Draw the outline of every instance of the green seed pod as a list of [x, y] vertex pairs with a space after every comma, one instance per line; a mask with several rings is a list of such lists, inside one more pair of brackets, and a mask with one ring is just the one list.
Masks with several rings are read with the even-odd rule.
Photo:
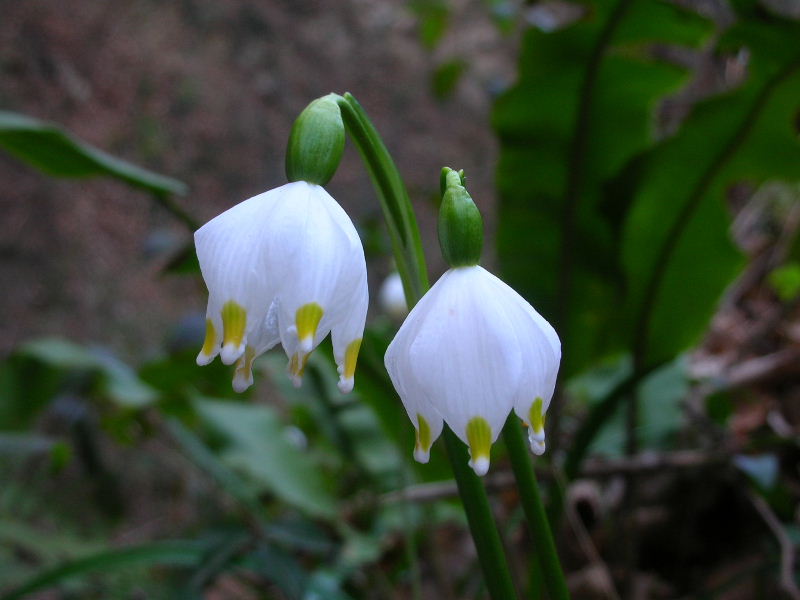
[[289, 181], [306, 181], [313, 184], [324, 185], [331, 179], [338, 166], [344, 149], [345, 139], [345, 129], [335, 94], [330, 94], [313, 101], [303, 110], [294, 123], [287, 145], [286, 160], [286, 174]]
[[478, 264], [481, 255], [483, 242], [483, 222], [480, 214], [464, 185], [465, 180], [463, 171], [455, 171], [446, 167], [442, 170], [441, 185], [443, 195], [438, 222], [438, 235], [443, 256], [451, 267], [470, 266]]

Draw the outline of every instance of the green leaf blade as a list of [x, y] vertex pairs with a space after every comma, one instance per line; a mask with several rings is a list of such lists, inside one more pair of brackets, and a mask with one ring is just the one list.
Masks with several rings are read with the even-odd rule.
[[187, 188], [185, 184], [175, 179], [157, 174], [112, 156], [90, 145], [80, 141], [55, 125], [12, 112], [0, 111], [0, 146], [19, 159], [52, 176], [75, 178], [104, 175], [113, 177], [162, 197], [173, 194], [186, 194]]

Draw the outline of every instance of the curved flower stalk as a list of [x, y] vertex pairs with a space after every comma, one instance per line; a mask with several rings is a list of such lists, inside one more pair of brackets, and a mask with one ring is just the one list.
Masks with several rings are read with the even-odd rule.
[[203, 366], [219, 355], [224, 364], [236, 364], [232, 387], [240, 393], [252, 385], [252, 363], [256, 357], [281, 342], [289, 360], [289, 374], [299, 387], [310, 353], [331, 332], [334, 354], [340, 376], [339, 387], [344, 393], [353, 389], [355, 367], [363, 333], [368, 304], [366, 265], [361, 241], [350, 219], [336, 201], [320, 186], [332, 176], [343, 146], [343, 127], [336, 103], [324, 97], [311, 104], [299, 117], [290, 137], [287, 170], [291, 182], [242, 202], [208, 222], [195, 233], [195, 243], [202, 273], [209, 290], [205, 341], [196, 361]]
[[470, 465], [479, 476], [488, 471], [491, 448], [512, 409], [529, 426], [529, 442], [534, 453], [542, 454], [545, 448], [544, 417], [553, 394], [561, 353], [559, 338], [548, 322], [511, 288], [477, 264], [482, 240], [464, 238], [482, 229], [472, 221], [481, 218], [465, 189], [460, 175], [450, 170], [440, 216], [440, 237], [445, 255], [452, 266], [413, 309], [387, 350], [385, 365], [417, 432], [414, 456], [419, 462], [427, 462], [431, 445], [439, 435], [445, 422], [470, 449]]

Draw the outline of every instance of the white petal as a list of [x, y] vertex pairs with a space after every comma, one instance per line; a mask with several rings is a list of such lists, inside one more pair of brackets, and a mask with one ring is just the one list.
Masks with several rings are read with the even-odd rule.
[[202, 348], [197, 356], [196, 361], [199, 366], [203, 366], [208, 364], [219, 354], [221, 347], [223, 327], [220, 312], [220, 307], [215, 304], [210, 299], [207, 305], [206, 318], [206, 338]]
[[240, 393], [244, 391], [253, 384], [252, 365], [254, 359], [275, 346], [280, 340], [278, 325], [278, 316], [277, 301], [273, 301], [265, 317], [251, 335], [244, 354], [238, 359], [234, 373], [233, 384], [234, 390]]
[[449, 270], [427, 294], [431, 299], [424, 316], [425, 322], [410, 347], [412, 373], [450, 427], [467, 444], [467, 424], [477, 417], [485, 419], [491, 431], [491, 442], [495, 441], [512, 407], [513, 397], [518, 387], [523, 366], [513, 325], [502, 310], [501, 299], [494, 296], [481, 267], [464, 267]]
[[[520, 349], [523, 358], [524, 368], [519, 387], [514, 398], [514, 408], [516, 415], [529, 425], [529, 439], [532, 451], [536, 454], [542, 454], [545, 449], [545, 436], [541, 423], [551, 401], [555, 387], [561, 354], [560, 341], [552, 326], [523, 298], [503, 282], [489, 274], [497, 295], [506, 297], [504, 305], [510, 319], [514, 321]], [[541, 398], [541, 405], [537, 404], [537, 398]], [[531, 414], [535, 412], [540, 413], [541, 417]]]
[[[307, 354], [325, 337], [332, 327], [333, 302], [341, 278], [352, 264], [360, 262], [364, 271], [363, 250], [352, 223], [343, 215], [348, 228], [343, 228], [339, 206], [321, 187], [303, 182], [296, 182], [291, 197], [273, 211], [274, 222], [270, 227], [271, 233], [268, 244], [268, 261], [274, 272], [280, 270], [277, 282], [282, 324], [281, 337], [284, 348], [297, 345], [300, 353]], [[310, 333], [297, 330], [297, 311], [306, 305], [317, 305], [322, 311], [321, 318]]]
[[[281, 187], [249, 199], [231, 208], [210, 221], [195, 233], [195, 243], [202, 274], [209, 290], [208, 316], [216, 326], [218, 318], [220, 340], [227, 340], [222, 352], [223, 362], [230, 364], [243, 354], [249, 336], [262, 321], [274, 296], [271, 281], [267, 276], [263, 246], [265, 235], [265, 226], [273, 209], [284, 195]], [[220, 316], [228, 303], [234, 303], [244, 311], [244, 322], [225, 331], [226, 324]], [[198, 362], [211, 360], [216, 353], [216, 348], [213, 353], [198, 358]]]
[[344, 393], [349, 393], [353, 388], [356, 363], [363, 336], [369, 301], [365, 263], [362, 252], [361, 259], [361, 265], [356, 265], [351, 272], [344, 274], [340, 281], [337, 296], [331, 310], [333, 324], [331, 332], [334, 357], [336, 362], [340, 379], [337, 387]]
[[[384, 361], [391, 380], [401, 400], [409, 418], [417, 431], [417, 441], [414, 452], [415, 459], [419, 462], [426, 463], [429, 459], [430, 446], [439, 436], [443, 428], [443, 418], [431, 402], [427, 390], [422, 387], [413, 375], [410, 347], [421, 327], [425, 325], [425, 316], [432, 297], [425, 295], [410, 313], [400, 330], [388, 347]], [[424, 439], [423, 431], [427, 424], [429, 440]]]

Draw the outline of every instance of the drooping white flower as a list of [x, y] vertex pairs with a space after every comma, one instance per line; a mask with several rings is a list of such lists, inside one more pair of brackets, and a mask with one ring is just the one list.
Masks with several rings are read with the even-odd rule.
[[400, 275], [397, 271], [393, 271], [385, 279], [380, 288], [378, 297], [380, 306], [385, 313], [393, 319], [402, 320], [409, 312]]
[[342, 208], [321, 186], [303, 181], [295, 181], [244, 201], [214, 218], [195, 233], [195, 243], [202, 273], [209, 290], [205, 343], [197, 358], [198, 365], [208, 364], [218, 353], [225, 364], [236, 363], [233, 388], [241, 392], [252, 384], [253, 359], [280, 342], [289, 358], [289, 372], [298, 386], [310, 353], [330, 332], [340, 377], [339, 386], [344, 393], [352, 390], [355, 367], [364, 327], [368, 303], [366, 267], [362, 245], [353, 224]]
[[446, 272], [413, 309], [388, 348], [385, 358], [387, 370], [417, 431], [415, 458], [422, 463], [427, 461], [431, 444], [442, 431], [442, 420], [469, 446], [472, 460], [470, 464], [480, 476], [488, 470], [491, 444], [495, 441], [512, 409], [529, 425], [529, 437], [533, 451], [540, 455], [544, 450], [544, 415], [552, 398], [561, 352], [559, 339], [552, 327], [519, 294], [483, 268], [477, 265], [453, 268]]
[[480, 213], [466, 189], [464, 172], [444, 167], [440, 179], [442, 198], [439, 211], [438, 234], [443, 257], [451, 267], [414, 307], [386, 351], [385, 363], [393, 383], [416, 430], [415, 459], [427, 463], [431, 446], [446, 424], [470, 448], [470, 465], [479, 476], [488, 472], [491, 448], [512, 409], [520, 416], [529, 428], [529, 440], [533, 453], [544, 453], [544, 416], [552, 397], [561, 356], [560, 340], [550, 324], [513, 290], [479, 265], [483, 242], [483, 225]]

